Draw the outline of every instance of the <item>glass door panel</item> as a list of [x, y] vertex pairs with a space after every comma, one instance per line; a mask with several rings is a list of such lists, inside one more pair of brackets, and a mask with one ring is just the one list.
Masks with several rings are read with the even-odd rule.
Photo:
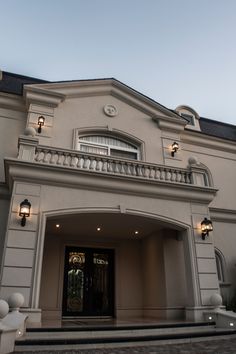
[[92, 276], [93, 280], [92, 289], [93, 293], [92, 300], [92, 311], [98, 314], [102, 313], [103, 314], [109, 312], [109, 305], [110, 301], [109, 296], [110, 295], [109, 288], [109, 270], [110, 262], [108, 254], [98, 253], [93, 253], [93, 271]]
[[85, 264], [86, 256], [85, 252], [80, 252], [72, 251], [67, 253], [67, 268], [65, 276], [65, 287], [66, 287], [65, 291], [67, 295], [66, 298], [66, 307], [65, 311], [68, 313], [82, 313], [84, 309], [84, 303], [85, 269]]

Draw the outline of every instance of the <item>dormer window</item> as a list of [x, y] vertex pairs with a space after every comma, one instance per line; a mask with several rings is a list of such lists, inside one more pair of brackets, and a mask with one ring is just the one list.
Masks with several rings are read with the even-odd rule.
[[194, 120], [194, 116], [189, 114], [184, 113], [180, 113], [180, 115], [188, 121], [188, 125], [190, 125], [194, 126], [195, 124]]
[[188, 129], [200, 131], [199, 119], [199, 115], [198, 114], [194, 109], [190, 107], [185, 105], [180, 105], [182, 106], [178, 106], [175, 110], [177, 113], [187, 121], [186, 128]]
[[78, 137], [78, 150], [88, 153], [92, 153], [101, 155], [105, 155], [123, 158], [138, 160], [140, 157], [140, 149], [136, 146], [118, 138], [105, 135], [86, 135]]

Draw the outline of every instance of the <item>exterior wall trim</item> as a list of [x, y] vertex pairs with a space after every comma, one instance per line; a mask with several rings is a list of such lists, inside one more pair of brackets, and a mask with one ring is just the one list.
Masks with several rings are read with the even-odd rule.
[[217, 191], [215, 188], [207, 187], [202, 187], [189, 184], [157, 181], [141, 179], [125, 176], [105, 174], [94, 171], [92, 172], [84, 170], [75, 170], [71, 168], [60, 166], [54, 166], [24, 161], [20, 161], [16, 159], [5, 159], [6, 175], [6, 179], [11, 187], [13, 180], [22, 180], [29, 181], [40, 184], [67, 186], [68, 187], [82, 186], [91, 189], [108, 190], [117, 193], [140, 195], [144, 195], [154, 197], [161, 197], [166, 199], [192, 201], [200, 202], [207, 204], [212, 201]]
[[[236, 143], [235, 141], [227, 140], [212, 136], [205, 134], [201, 132], [196, 132], [188, 130], [185, 130], [181, 135], [181, 137], [182, 143], [191, 144], [194, 146], [198, 146], [226, 152], [226, 151], [232, 153], [236, 154]], [[184, 147], [184, 150], [188, 151], [188, 147]]]
[[189, 289], [190, 299], [192, 306], [198, 305], [200, 296], [199, 291], [198, 278], [195, 273], [197, 269], [195, 264], [196, 260], [195, 258], [194, 243], [191, 230], [191, 225], [186, 224], [177, 220], [159, 214], [149, 213], [145, 211], [125, 208], [121, 212], [120, 206], [115, 208], [113, 207], [88, 207], [70, 208], [57, 210], [43, 211], [40, 216], [38, 234], [38, 240], [36, 250], [35, 268], [33, 274], [33, 281], [31, 303], [31, 308], [38, 308], [39, 304], [41, 280], [41, 272], [43, 261], [43, 252], [47, 219], [51, 217], [82, 213], [100, 213], [104, 212], [109, 213], [117, 213], [125, 212], [126, 214], [149, 218], [168, 223], [175, 226], [177, 230], [181, 230], [185, 233], [184, 237], [185, 241], [185, 251], [187, 252], [186, 263], [186, 271], [187, 281]]
[[210, 210], [211, 219], [215, 221], [218, 221], [228, 223], [236, 223], [236, 210], [223, 209], [219, 208], [212, 208], [208, 209]]

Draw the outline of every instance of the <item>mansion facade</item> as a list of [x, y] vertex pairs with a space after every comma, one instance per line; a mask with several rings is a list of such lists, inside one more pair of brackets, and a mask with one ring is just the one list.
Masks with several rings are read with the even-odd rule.
[[220, 292], [226, 304], [233, 297], [236, 287], [236, 193], [235, 188], [236, 166], [236, 126], [200, 117], [192, 107], [182, 105], [173, 110], [167, 108], [115, 79], [85, 80], [58, 82], [49, 82], [1, 71], [0, 82], [0, 278], [0, 299], [6, 299], [14, 292], [23, 293], [25, 301], [22, 311], [28, 315], [28, 323], [38, 324], [42, 321], [76, 317], [117, 318], [155, 318], [200, 320], [204, 311], [210, 309], [212, 295]]

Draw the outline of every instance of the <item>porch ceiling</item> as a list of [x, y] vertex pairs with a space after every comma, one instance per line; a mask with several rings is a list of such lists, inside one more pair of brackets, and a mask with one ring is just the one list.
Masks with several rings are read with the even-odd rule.
[[[95, 240], [106, 239], [119, 239], [144, 238], [153, 233], [160, 232], [160, 230], [169, 228], [176, 229], [175, 227], [169, 224], [152, 219], [134, 215], [105, 213], [81, 213], [83, 214], [69, 215], [63, 215], [56, 217], [49, 218], [47, 222], [46, 235], [67, 235], [70, 237], [78, 239], [86, 237], [86, 240], [91, 239]], [[57, 229], [56, 225], [60, 225]], [[134, 234], [136, 230], [138, 233]], [[100, 228], [100, 231], [97, 229]]]

